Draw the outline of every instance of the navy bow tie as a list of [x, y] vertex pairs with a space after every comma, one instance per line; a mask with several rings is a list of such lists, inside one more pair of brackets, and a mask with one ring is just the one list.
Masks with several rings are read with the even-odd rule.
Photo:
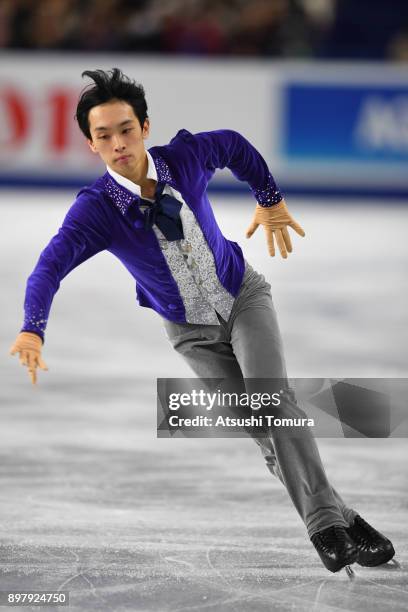
[[156, 188], [154, 204], [141, 198], [140, 203], [145, 204], [149, 207], [144, 211], [145, 230], [151, 229], [154, 223], [160, 229], [168, 241], [174, 241], [184, 238], [183, 228], [180, 216], [180, 210], [183, 204], [175, 198], [167, 194], [163, 195], [165, 183], [158, 183]]

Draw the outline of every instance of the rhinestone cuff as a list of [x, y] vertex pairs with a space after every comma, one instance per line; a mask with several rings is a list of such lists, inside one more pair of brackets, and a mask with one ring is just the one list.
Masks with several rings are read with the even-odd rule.
[[282, 194], [277, 187], [272, 175], [269, 175], [266, 187], [259, 189], [253, 190], [254, 195], [259, 205], [263, 207], [269, 207], [280, 202], [283, 198]]

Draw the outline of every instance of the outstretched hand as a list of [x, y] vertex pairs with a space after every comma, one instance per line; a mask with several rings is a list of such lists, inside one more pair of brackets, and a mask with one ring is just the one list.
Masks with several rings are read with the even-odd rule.
[[304, 237], [305, 233], [301, 226], [293, 219], [288, 210], [285, 201], [281, 200], [279, 204], [268, 207], [264, 207], [257, 204], [252, 222], [247, 231], [246, 236], [249, 239], [257, 229], [259, 225], [263, 225], [266, 235], [269, 254], [275, 257], [275, 239], [283, 259], [287, 258], [288, 254], [293, 250], [290, 236], [288, 230], [289, 226], [301, 236]]
[[43, 360], [41, 356], [42, 340], [37, 334], [28, 332], [21, 332], [18, 335], [14, 343], [10, 349], [10, 354], [13, 355], [19, 352], [19, 358], [20, 364], [27, 367], [32, 384], [35, 385], [37, 381], [37, 367], [43, 370], [48, 370], [48, 368]]

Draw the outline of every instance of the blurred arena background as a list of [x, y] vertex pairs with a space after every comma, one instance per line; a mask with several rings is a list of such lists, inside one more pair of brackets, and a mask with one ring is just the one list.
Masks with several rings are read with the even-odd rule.
[[[136, 304], [133, 281], [122, 266], [105, 252], [84, 264], [64, 280], [53, 302], [43, 353], [50, 370], [39, 374], [39, 386], [31, 388], [26, 373], [7, 352], [22, 324], [25, 282], [47, 242], [57, 231], [79, 188], [105, 171], [102, 165], [89, 151], [73, 118], [79, 93], [86, 84], [80, 73], [86, 69], [118, 67], [145, 86], [152, 128], [148, 146], [167, 143], [181, 127], [193, 132], [224, 128], [237, 129], [263, 153], [293, 215], [306, 230], [306, 239], [294, 238], [294, 251], [287, 261], [269, 257], [260, 229], [248, 242], [244, 237], [255, 204], [248, 187], [225, 170], [216, 174], [210, 186], [210, 198], [225, 236], [240, 243], [248, 261], [270, 281], [286, 349], [288, 370], [292, 377], [407, 377], [408, 66], [408, 3], [404, 0], [174, 0], [0, 0], [0, 66], [1, 364], [0, 589], [70, 589], [72, 610], [330, 610], [406, 610], [408, 606], [406, 571], [364, 570], [353, 587], [324, 570], [281, 486], [271, 479], [253, 442], [240, 439], [167, 440], [156, 438], [156, 377], [191, 377], [189, 369], [171, 349], [156, 314]], [[407, 441], [395, 430], [392, 439], [320, 440], [318, 444], [332, 481], [367, 519], [394, 539], [400, 561], [407, 560]]]

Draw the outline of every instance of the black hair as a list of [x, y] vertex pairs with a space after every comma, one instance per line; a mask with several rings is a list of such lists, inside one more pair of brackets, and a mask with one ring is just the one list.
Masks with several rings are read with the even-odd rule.
[[94, 71], [88, 70], [84, 71], [81, 76], [85, 76], [89, 77], [94, 81], [93, 85], [88, 85], [82, 92], [79, 99], [75, 116], [82, 132], [88, 139], [92, 139], [90, 133], [88, 117], [89, 112], [93, 107], [116, 99], [127, 102], [132, 108], [137, 117], [142, 128], [147, 117], [147, 104], [145, 98], [145, 92], [143, 86], [137, 83], [126, 76], [117, 68], [113, 68], [109, 71], [104, 71], [99, 69]]

